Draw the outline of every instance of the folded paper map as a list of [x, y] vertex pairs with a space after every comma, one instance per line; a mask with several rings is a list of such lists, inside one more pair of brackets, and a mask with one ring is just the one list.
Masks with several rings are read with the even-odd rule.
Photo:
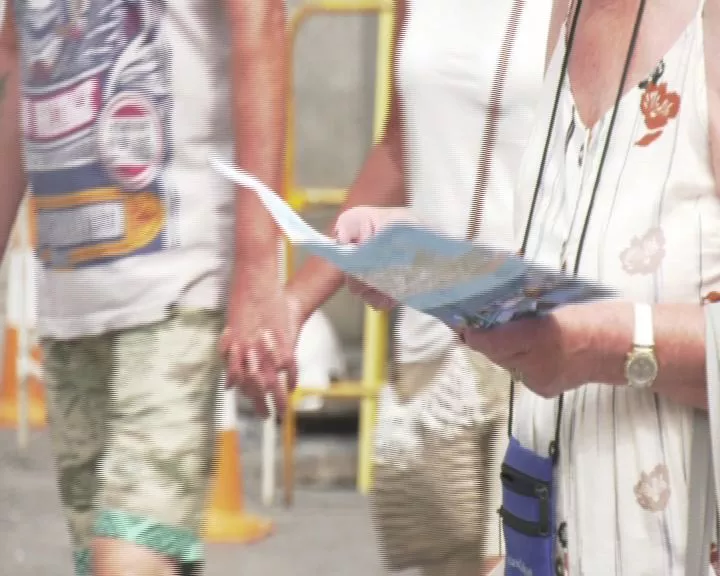
[[293, 244], [301, 245], [308, 252], [329, 261], [341, 270], [391, 297], [400, 303], [436, 317], [453, 327], [467, 325], [486, 328], [520, 318], [546, 313], [560, 305], [613, 297], [615, 293], [609, 288], [536, 265], [508, 251], [482, 244], [452, 238], [417, 225], [391, 224], [366, 242], [358, 245], [342, 245], [312, 228], [277, 194], [251, 175], [234, 167], [219, 159], [214, 158], [209, 161], [215, 170], [238, 185], [256, 193], [279, 227]]

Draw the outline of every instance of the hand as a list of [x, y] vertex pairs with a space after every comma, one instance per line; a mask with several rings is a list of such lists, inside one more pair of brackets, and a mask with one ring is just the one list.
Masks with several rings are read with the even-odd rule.
[[270, 393], [279, 414], [285, 410], [289, 393], [294, 389], [297, 379], [297, 367], [295, 357], [295, 349], [302, 325], [301, 307], [297, 299], [279, 287], [275, 289], [266, 289], [261, 297], [253, 297], [248, 290], [237, 290], [232, 299], [233, 304], [228, 315], [228, 323], [221, 339], [220, 347], [227, 360], [227, 386], [237, 386], [244, 395], [252, 400], [257, 413], [265, 418], [268, 414], [266, 396]]
[[488, 330], [465, 328], [457, 331], [468, 346], [486, 355], [491, 361], [518, 375], [524, 385], [542, 397], [551, 398], [589, 382], [604, 382], [599, 376], [604, 373], [603, 364], [609, 361], [616, 362], [615, 356], [608, 353], [609, 350], [619, 349], [630, 350], [630, 342], [624, 343], [627, 338], [626, 330], [627, 304], [615, 302], [599, 302], [565, 306], [544, 317], [516, 321]]
[[[382, 208], [361, 206], [349, 209], [341, 214], [335, 225], [335, 237], [340, 244], [359, 244], [367, 241], [384, 228], [391, 224], [400, 222], [411, 223], [419, 223], [417, 219], [408, 208], [402, 207]], [[392, 310], [397, 304], [393, 299], [356, 279], [348, 275], [346, 281], [349, 291], [360, 298], [368, 305], [377, 310]]]

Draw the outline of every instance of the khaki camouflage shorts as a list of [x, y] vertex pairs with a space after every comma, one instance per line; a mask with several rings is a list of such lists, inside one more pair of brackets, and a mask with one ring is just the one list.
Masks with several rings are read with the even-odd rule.
[[72, 341], [44, 340], [43, 345], [50, 429], [58, 472], [61, 500], [71, 531], [77, 576], [90, 575], [90, 541], [95, 536], [131, 541], [184, 563], [202, 561], [201, 529], [213, 453], [215, 402], [221, 368], [217, 345], [224, 318], [219, 312], [181, 311], [156, 324]]

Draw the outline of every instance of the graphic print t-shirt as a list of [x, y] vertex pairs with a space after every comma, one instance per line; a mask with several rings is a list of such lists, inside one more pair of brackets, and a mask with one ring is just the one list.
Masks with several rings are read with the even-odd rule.
[[224, 296], [232, 240], [233, 190], [209, 169], [207, 156], [216, 151], [229, 157], [232, 145], [229, 129], [229, 88], [227, 82], [227, 32], [218, 3], [192, 0], [15, 0], [17, 27], [21, 49], [22, 91], [22, 124], [26, 165], [31, 185], [31, 205], [35, 218], [35, 242], [39, 268], [39, 328], [42, 335], [63, 339], [85, 336], [159, 320], [173, 304], [205, 308], [218, 308]]

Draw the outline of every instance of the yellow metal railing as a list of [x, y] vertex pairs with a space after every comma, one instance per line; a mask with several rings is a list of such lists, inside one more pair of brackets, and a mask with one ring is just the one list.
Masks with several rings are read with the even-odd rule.
[[[385, 380], [388, 355], [388, 326], [386, 314], [366, 308], [364, 315], [362, 377], [359, 382], [338, 383], [327, 389], [299, 388], [295, 390], [289, 404], [283, 430], [285, 502], [291, 505], [294, 487], [294, 451], [296, 432], [296, 408], [302, 397], [321, 396], [325, 398], [357, 398], [360, 402], [359, 443], [357, 487], [365, 495], [370, 488], [372, 477], [372, 434], [375, 423], [378, 391]], [[317, 0], [307, 2], [297, 9], [291, 18], [289, 30], [290, 64], [289, 69], [291, 88], [294, 82], [294, 47], [300, 27], [309, 17], [319, 14], [350, 15], [366, 13], [378, 15], [378, 38], [373, 138], [375, 143], [382, 138], [389, 108], [393, 17], [393, 0]], [[285, 177], [287, 200], [297, 210], [319, 205], [341, 205], [345, 198], [346, 190], [334, 188], [301, 188], [295, 183], [296, 118], [292, 87], [288, 111], [288, 134]], [[288, 242], [286, 249], [287, 278], [290, 276], [293, 261], [291, 247]]]

